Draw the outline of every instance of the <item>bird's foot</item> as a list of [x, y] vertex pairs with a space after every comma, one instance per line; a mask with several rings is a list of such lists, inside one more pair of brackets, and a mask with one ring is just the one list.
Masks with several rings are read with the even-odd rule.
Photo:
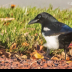
[[46, 57], [51, 58], [50, 54], [49, 56], [50, 52], [50, 49], [47, 48], [47, 51], [45, 55]]
[[45, 53], [44, 56], [44, 58], [49, 59], [51, 59], [51, 56], [47, 53]]

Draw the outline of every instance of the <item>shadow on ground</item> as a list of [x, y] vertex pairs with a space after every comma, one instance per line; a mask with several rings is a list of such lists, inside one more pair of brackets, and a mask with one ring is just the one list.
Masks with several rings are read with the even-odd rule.
[[0, 48], [8, 48], [7, 43], [8, 42], [2, 43], [4, 42], [0, 41]]

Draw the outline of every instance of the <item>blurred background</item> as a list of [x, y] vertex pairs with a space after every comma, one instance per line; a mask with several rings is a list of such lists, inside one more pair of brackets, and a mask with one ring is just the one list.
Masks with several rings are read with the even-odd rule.
[[49, 4], [53, 5], [53, 7], [54, 9], [58, 7], [61, 9], [71, 8], [72, 6], [72, 0], [0, 0], [0, 6], [5, 7], [10, 7], [8, 6], [12, 4], [19, 5], [21, 7], [27, 6], [25, 7], [29, 6], [34, 7], [35, 6], [39, 8], [44, 8], [44, 7], [48, 8]]

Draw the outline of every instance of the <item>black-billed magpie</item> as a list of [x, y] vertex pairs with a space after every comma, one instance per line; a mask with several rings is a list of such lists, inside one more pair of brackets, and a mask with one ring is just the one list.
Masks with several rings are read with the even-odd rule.
[[58, 21], [58, 20], [48, 13], [44, 12], [43, 12], [39, 14], [35, 17], [35, 18], [28, 23], [28, 24], [39, 23], [40, 23], [42, 27], [41, 32], [46, 41], [47, 42], [43, 45], [46, 47], [47, 47], [47, 53], [49, 54], [50, 53], [50, 49], [55, 49], [64, 48], [65, 54], [65, 60], [66, 58], [66, 52], [68, 48], [67, 48], [72, 40], [72, 28], [65, 24]]

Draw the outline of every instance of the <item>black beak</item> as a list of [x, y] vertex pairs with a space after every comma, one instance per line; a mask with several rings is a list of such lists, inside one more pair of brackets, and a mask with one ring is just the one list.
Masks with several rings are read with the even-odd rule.
[[28, 24], [30, 24], [37, 23], [39, 19], [35, 19], [31, 20]]

